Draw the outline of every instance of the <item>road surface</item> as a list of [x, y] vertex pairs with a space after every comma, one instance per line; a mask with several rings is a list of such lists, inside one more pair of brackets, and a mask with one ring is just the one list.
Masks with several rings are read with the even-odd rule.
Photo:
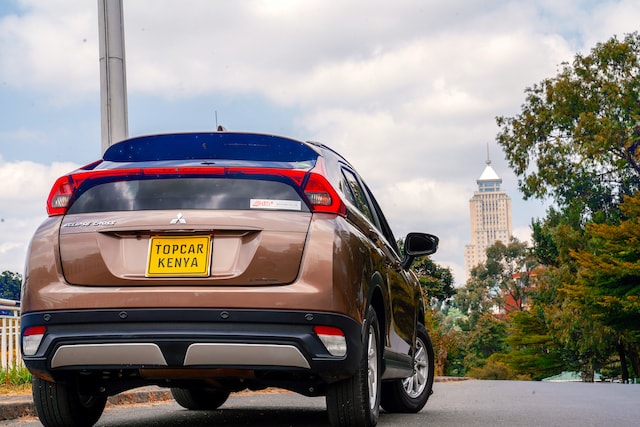
[[[378, 426], [408, 427], [499, 426], [520, 427], [539, 426], [543, 427], [640, 426], [640, 385], [607, 384], [599, 383], [552, 383], [509, 381], [467, 381], [435, 383], [434, 388], [435, 392], [423, 411], [417, 414], [382, 414]], [[270, 393], [232, 396], [219, 411], [186, 411], [171, 401], [152, 404], [108, 407], [96, 426], [101, 427], [119, 426], [124, 427], [179, 427], [209, 425], [218, 427], [241, 426], [264, 426], [311, 427], [328, 426], [324, 398], [309, 398], [289, 393]], [[41, 425], [35, 418], [25, 418], [18, 420], [0, 422], [2, 426], [36, 427]]]

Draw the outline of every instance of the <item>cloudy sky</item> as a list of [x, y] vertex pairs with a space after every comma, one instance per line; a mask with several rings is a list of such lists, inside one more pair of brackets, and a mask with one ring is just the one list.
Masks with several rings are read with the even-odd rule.
[[[464, 245], [470, 242], [469, 201], [477, 187], [476, 180], [484, 169], [488, 146], [492, 164], [513, 202], [514, 235], [527, 240], [531, 218], [545, 215], [542, 201], [524, 201], [517, 189], [517, 182], [496, 142], [495, 116], [518, 114], [526, 88], [556, 74], [562, 61], [571, 61], [577, 52], [587, 54], [598, 43], [639, 29], [640, 3], [635, 0], [390, 0], [261, 0], [124, 0], [129, 122], [130, 136], [170, 131], [214, 130], [216, 117], [227, 129], [270, 133], [321, 141], [335, 148], [353, 163], [377, 196], [398, 238], [410, 231], [427, 231], [441, 236], [441, 247], [433, 260], [452, 269], [458, 284], [464, 283]], [[0, 270], [22, 271], [28, 242], [38, 224], [45, 218], [45, 199], [56, 177], [100, 157], [100, 95], [97, 0], [1, 0], [0, 7]]]

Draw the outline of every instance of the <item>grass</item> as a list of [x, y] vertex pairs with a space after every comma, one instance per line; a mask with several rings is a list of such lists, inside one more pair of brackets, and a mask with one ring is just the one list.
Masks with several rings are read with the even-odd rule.
[[0, 395], [21, 394], [31, 394], [31, 375], [25, 367], [19, 366], [13, 366], [12, 368], [6, 369], [0, 369]]

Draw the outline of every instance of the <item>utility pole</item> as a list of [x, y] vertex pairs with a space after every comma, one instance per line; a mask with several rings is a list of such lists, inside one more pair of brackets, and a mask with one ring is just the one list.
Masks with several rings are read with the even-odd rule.
[[98, 0], [99, 36], [101, 107], [102, 152], [118, 141], [128, 138], [128, 122], [126, 72], [124, 41], [124, 28], [122, 0]]

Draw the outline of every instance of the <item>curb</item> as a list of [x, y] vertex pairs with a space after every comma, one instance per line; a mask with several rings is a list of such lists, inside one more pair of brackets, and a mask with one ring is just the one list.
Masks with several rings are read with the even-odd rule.
[[434, 382], [456, 382], [470, 380], [473, 378], [467, 377], [463, 377], [443, 376], [439, 376], [441, 377], [436, 377], [434, 378]]
[[[172, 398], [171, 392], [167, 389], [152, 386], [135, 389], [128, 391], [109, 397], [107, 403], [107, 407], [114, 405], [123, 405], [141, 403], [150, 403], [171, 400]], [[17, 396], [0, 396], [0, 421], [15, 419], [26, 416], [37, 416], [31, 395], [19, 395]]]
[[0, 421], [14, 419], [26, 416], [36, 416], [34, 405], [30, 396], [2, 396], [0, 399]]
[[[131, 390], [109, 397], [107, 403], [107, 407], [111, 405], [122, 405], [142, 403], [151, 403], [172, 400], [172, 396], [169, 389], [151, 386]], [[17, 396], [0, 396], [0, 421], [15, 419], [27, 416], [36, 416], [36, 413], [31, 395], [19, 395]], [[462, 377], [441, 377], [434, 377], [434, 382], [448, 382], [468, 380], [470, 378]]]

